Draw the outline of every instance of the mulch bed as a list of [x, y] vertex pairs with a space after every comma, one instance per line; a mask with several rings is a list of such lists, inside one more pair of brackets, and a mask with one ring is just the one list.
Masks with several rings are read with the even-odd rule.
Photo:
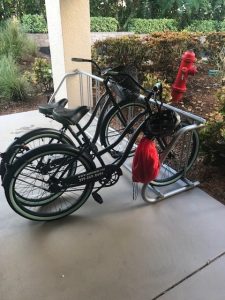
[[[219, 103], [216, 94], [217, 91], [220, 86], [219, 79], [216, 77], [212, 77], [208, 76], [208, 69], [211, 68], [207, 65], [199, 65], [198, 68], [198, 73], [194, 77], [190, 77], [188, 81], [187, 92], [184, 98], [183, 103], [179, 104], [180, 108], [184, 109], [204, 118], [207, 120], [211, 113], [218, 109]], [[225, 162], [223, 166], [216, 164], [212, 165], [199, 155], [199, 156], [189, 175], [190, 179], [200, 181], [200, 188], [207, 192], [207, 193], [221, 202], [225, 204]]]
[[39, 104], [47, 103], [47, 96], [45, 95], [39, 95], [34, 97], [33, 97], [24, 101], [12, 102], [4, 103], [0, 103], [0, 115], [3, 115], [16, 113], [29, 111], [37, 109]]

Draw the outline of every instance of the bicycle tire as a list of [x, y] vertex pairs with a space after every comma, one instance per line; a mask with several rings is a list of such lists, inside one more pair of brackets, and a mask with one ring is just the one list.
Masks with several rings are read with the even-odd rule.
[[[197, 130], [192, 130], [194, 131], [189, 131], [185, 133], [180, 137], [171, 150], [167, 155], [162, 164], [160, 168], [159, 174], [152, 182], [151, 180], [151, 185], [158, 186], [165, 186], [173, 183], [177, 181], [185, 175], [190, 169], [194, 163], [197, 157], [199, 150], [199, 136]], [[156, 144], [159, 154], [164, 150], [159, 146], [160, 138], [156, 138]], [[171, 140], [174, 136], [169, 136], [165, 138], [167, 140], [166, 144], [168, 145]], [[186, 126], [188, 124], [183, 123], [182, 126]]]
[[1, 161], [0, 166], [0, 172], [2, 180], [3, 181], [6, 171], [6, 166], [12, 165], [14, 161], [24, 154], [29, 150], [33, 149], [42, 145], [53, 143], [60, 143], [73, 145], [72, 141], [66, 134], [54, 129], [48, 128], [39, 128], [30, 131], [17, 138], [10, 144], [5, 153]]
[[[102, 129], [100, 135], [100, 140], [101, 144], [105, 147], [111, 146], [119, 136], [124, 132], [125, 128], [134, 117], [135, 116], [146, 109], [146, 105], [144, 101], [136, 99], [135, 101], [125, 100], [118, 103], [120, 110], [125, 118], [126, 122], [125, 124], [122, 123], [118, 113], [120, 113], [117, 107], [112, 107], [108, 112], [104, 118], [102, 125]], [[114, 151], [118, 152], [122, 155], [126, 147], [133, 132], [134, 128], [133, 128], [131, 133], [128, 133], [122, 141], [113, 148]], [[145, 117], [141, 117], [135, 125], [135, 128], [142, 122]], [[134, 153], [135, 149], [135, 145], [130, 152]]]
[[[73, 189], [68, 188], [64, 190], [63, 194], [44, 205], [31, 206], [22, 204], [19, 198], [21, 191], [21, 182], [23, 182], [19, 176], [24, 176], [29, 169], [29, 167], [33, 165], [41, 159], [52, 159], [56, 156], [58, 157], [62, 156], [67, 162], [68, 166], [71, 166], [71, 162], [76, 162], [79, 167], [76, 167], [76, 174], [80, 174], [77, 172], [89, 171], [93, 170], [95, 167], [94, 163], [84, 154], [82, 154], [76, 149], [68, 145], [56, 144], [52, 145], [45, 145], [34, 149], [28, 152], [15, 162], [9, 173], [7, 173], [4, 187], [7, 200], [13, 210], [20, 215], [28, 219], [38, 221], [50, 221], [64, 217], [72, 213], [81, 207], [86, 201], [92, 191], [94, 184], [91, 182]], [[26, 189], [22, 187], [23, 190], [30, 195], [32, 191], [32, 180], [27, 182]], [[37, 170], [36, 174], [34, 169], [32, 168], [32, 178], [39, 174]], [[50, 183], [47, 179], [43, 181], [47, 185]], [[61, 170], [57, 170], [63, 174], [63, 170], [64, 165]], [[37, 185], [34, 191], [37, 196]], [[49, 193], [55, 196], [53, 192], [49, 190]], [[20, 187], [20, 192], [15, 190]], [[50, 177], [49, 172], [46, 176]], [[30, 185], [30, 191], [28, 188]], [[41, 185], [39, 189], [42, 189]]]

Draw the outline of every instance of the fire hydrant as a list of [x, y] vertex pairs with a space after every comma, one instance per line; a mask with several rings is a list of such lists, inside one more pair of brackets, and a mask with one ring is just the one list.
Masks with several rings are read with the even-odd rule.
[[173, 102], [178, 102], [182, 100], [183, 96], [183, 95], [186, 91], [186, 86], [188, 75], [192, 75], [193, 77], [197, 71], [197, 69], [194, 63], [196, 61], [195, 54], [193, 51], [189, 50], [190, 51], [186, 51], [182, 56], [182, 59], [178, 72], [176, 79], [172, 86], [172, 94], [171, 92]]

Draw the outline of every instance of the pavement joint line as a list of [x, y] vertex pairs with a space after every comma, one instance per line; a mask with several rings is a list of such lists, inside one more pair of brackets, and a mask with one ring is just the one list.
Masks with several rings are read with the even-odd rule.
[[177, 282], [159, 294], [155, 297], [150, 300], [154, 300], [158, 299], [164, 295], [168, 292], [176, 287], [185, 281], [199, 272], [207, 267], [211, 264], [215, 262], [215, 261], [219, 259], [223, 256], [225, 256], [225, 251], [223, 252], [212, 259], [210, 259], [203, 265], [194, 271]]

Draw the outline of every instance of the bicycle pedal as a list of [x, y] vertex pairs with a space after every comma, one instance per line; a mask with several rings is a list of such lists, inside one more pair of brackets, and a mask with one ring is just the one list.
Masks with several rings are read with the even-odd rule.
[[102, 204], [103, 203], [103, 199], [102, 198], [97, 192], [93, 192], [92, 195], [94, 199], [97, 203]]
[[6, 155], [6, 152], [0, 152], [0, 158], [4, 159]]
[[112, 157], [112, 158], [117, 159], [115, 158], [119, 158], [124, 154], [122, 152], [116, 151], [111, 151], [110, 153]]

